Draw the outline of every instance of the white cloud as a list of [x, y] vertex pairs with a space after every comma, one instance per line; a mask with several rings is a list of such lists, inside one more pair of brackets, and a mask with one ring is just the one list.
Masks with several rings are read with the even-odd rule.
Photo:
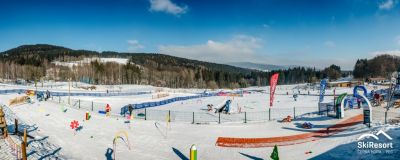
[[128, 51], [136, 51], [138, 49], [143, 49], [144, 47], [144, 46], [140, 44], [138, 40], [128, 40], [127, 42], [129, 46]]
[[244, 35], [236, 35], [231, 39], [227, 41], [219, 42], [221, 41], [208, 40], [206, 43], [202, 44], [183, 46], [185, 45], [167, 45], [159, 46], [159, 52], [181, 57], [206, 61], [220, 63], [230, 62], [257, 61], [261, 61], [260, 57], [256, 53], [258, 49], [262, 48], [261, 40], [260, 38]]
[[324, 46], [329, 47], [336, 47], [336, 43], [332, 41], [325, 41], [324, 44]]
[[270, 28], [270, 25], [266, 24], [261, 25], [265, 28]]
[[396, 5], [396, 1], [394, 0], [387, 0], [385, 1], [384, 1], [378, 4], [378, 8], [381, 10], [390, 10]]
[[187, 12], [187, 6], [179, 6], [176, 4], [175, 4], [169, 0], [150, 0], [150, 11], [163, 12], [169, 13], [171, 14], [178, 15], [183, 14]]

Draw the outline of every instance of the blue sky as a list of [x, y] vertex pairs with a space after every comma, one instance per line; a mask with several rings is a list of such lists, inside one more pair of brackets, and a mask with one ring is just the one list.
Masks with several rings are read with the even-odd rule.
[[352, 69], [357, 58], [370, 58], [378, 54], [387, 53], [400, 55], [400, 0], [318, 0], [298, 0], [294, 1], [278, 0], [85, 0], [70, 0], [66, 1], [44, 0], [0, 0], [0, 52], [24, 44], [31, 44], [44, 43], [64, 46], [75, 49], [84, 49], [100, 51], [139, 52], [163, 53], [183, 57], [220, 63], [244, 61], [273, 64], [316, 66], [320, 68], [336, 63], [345, 69]]

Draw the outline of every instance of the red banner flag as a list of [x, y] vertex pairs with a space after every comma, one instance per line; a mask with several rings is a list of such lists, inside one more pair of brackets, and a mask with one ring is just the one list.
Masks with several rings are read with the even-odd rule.
[[274, 106], [273, 105], [274, 95], [276, 87], [278, 80], [279, 75], [280, 74], [276, 73], [274, 74], [273, 74], [270, 80], [270, 107]]

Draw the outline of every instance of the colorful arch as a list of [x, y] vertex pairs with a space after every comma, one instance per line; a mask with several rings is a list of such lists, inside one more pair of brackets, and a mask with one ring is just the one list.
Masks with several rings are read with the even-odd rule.
[[340, 109], [338, 110], [339, 114], [339, 117], [337, 118], [344, 118], [344, 104], [345, 98], [347, 95], [347, 93], [342, 93], [344, 94], [339, 95], [338, 100], [337, 98], [336, 104], [339, 104], [340, 102]]
[[[367, 94], [367, 88], [366, 90], [365, 86], [355, 86], [353, 90], [353, 96], [362, 98], [363, 99], [367, 102], [369, 113], [370, 114], [369, 119], [371, 123], [372, 121], [372, 106], [370, 102], [366, 96]], [[339, 99], [341, 100], [340, 111], [340, 118], [344, 118], [344, 102], [346, 98], [344, 98], [348, 95], [345, 93], [343, 94], [342, 94], [338, 97], [338, 101]], [[364, 94], [359, 94], [358, 91], [359, 88], [363, 90]]]
[[[131, 145], [130, 145], [128, 137], [128, 133], [125, 131], [121, 131], [117, 132], [113, 140], [113, 147], [114, 153], [113, 151], [114, 156], [113, 154], [114, 157], [113, 158], [115, 159], [116, 150], [117, 140], [120, 139], [126, 144], [129, 150], [131, 150]], [[125, 140], [123, 136], [125, 136], [126, 139]]]
[[353, 90], [353, 96], [355, 96], [355, 97], [361, 94], [358, 93], [359, 88], [360, 89], [362, 89], [364, 93], [364, 94], [362, 95], [367, 96], [367, 90], [365, 86], [355, 86]]

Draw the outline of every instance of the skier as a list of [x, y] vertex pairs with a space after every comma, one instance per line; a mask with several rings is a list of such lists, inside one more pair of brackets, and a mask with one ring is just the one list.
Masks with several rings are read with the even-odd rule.
[[45, 101], [48, 101], [46, 100], [50, 98], [50, 94], [49, 90], [46, 90], [46, 94]]

